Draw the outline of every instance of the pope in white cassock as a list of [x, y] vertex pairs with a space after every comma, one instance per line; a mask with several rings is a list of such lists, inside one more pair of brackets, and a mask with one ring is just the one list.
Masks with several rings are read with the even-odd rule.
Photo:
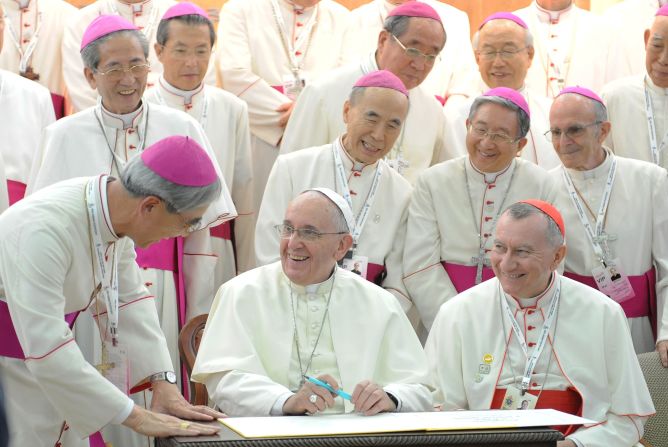
[[590, 90], [576, 87], [564, 89], [555, 100], [550, 113], [552, 143], [564, 166], [550, 171], [559, 192], [555, 203], [561, 210], [569, 229], [568, 237], [570, 248], [565, 260], [565, 276], [596, 288], [620, 303], [628, 319], [635, 349], [638, 353], [654, 351], [655, 347], [661, 355], [664, 366], [668, 366], [668, 309], [665, 304], [668, 296], [668, 231], [668, 177], [665, 170], [650, 163], [617, 156], [602, 146], [611, 126], [601, 99]]
[[[0, 188], [0, 201], [5, 204], [3, 209], [21, 199], [25, 195], [26, 184], [39, 147], [42, 130], [56, 120], [49, 91], [44, 87], [7, 70], [0, 69], [0, 131], [4, 144], [0, 145], [0, 156], [3, 160], [1, 174], [3, 178]], [[3, 37], [2, 28], [8, 24], [3, 17], [4, 4], [0, 2], [0, 55], [4, 55], [7, 48], [3, 47]]]
[[376, 51], [368, 54], [362, 60], [335, 70], [318, 82], [306, 86], [296, 104], [281, 144], [281, 154], [330, 143], [347, 130], [341, 114], [343, 105], [355, 82], [362, 76], [376, 70], [387, 70], [398, 76], [409, 91], [410, 108], [401, 133], [386, 159], [391, 166], [396, 169], [412, 183], [423, 169], [451, 157], [446, 154], [444, 146], [444, 120], [440, 103], [422, 85], [445, 43], [445, 33], [439, 14], [426, 3], [410, 1], [394, 9], [389, 13], [379, 37]]
[[[436, 383], [435, 403], [442, 403], [444, 410], [519, 409], [525, 400], [530, 408], [551, 408], [597, 421], [592, 425], [554, 427], [566, 434], [566, 440], [557, 442], [558, 447], [629, 447], [640, 441], [647, 418], [654, 414], [654, 407], [635, 353], [624, 314], [619, 305], [598, 291], [559, 275], [556, 270], [566, 254], [564, 221], [555, 207], [539, 199], [512, 204], [501, 216], [495, 230], [493, 251], [490, 255], [495, 277], [458, 295], [441, 307], [425, 347], [433, 379]], [[569, 242], [571, 227], [567, 225]]]
[[58, 117], [62, 117], [65, 111], [65, 86], [62, 73], [61, 45], [65, 22], [70, 15], [75, 13], [77, 9], [65, 0], [50, 0], [46, 1], [30, 0], [0, 0], [0, 5], [7, 16], [4, 32], [6, 47], [0, 55], [0, 69], [4, 69], [36, 81], [49, 90], [53, 107]]
[[548, 117], [551, 100], [541, 95], [536, 94], [525, 84], [526, 76], [534, 56], [533, 37], [523, 20], [511, 13], [500, 12], [491, 15], [484, 20], [473, 38], [475, 57], [479, 71], [479, 79], [470, 88], [473, 94], [472, 98], [460, 95], [451, 96], [444, 107], [446, 122], [445, 138], [448, 151], [463, 155], [466, 151], [466, 121], [473, 100], [491, 88], [506, 87], [519, 91], [525, 98], [531, 111], [531, 126], [527, 135], [527, 143], [522, 150], [521, 157], [533, 162], [546, 169], [551, 169], [560, 163], [549, 142], [541, 136], [549, 129], [549, 121]]
[[[100, 92], [101, 100], [98, 105], [60, 120], [45, 130], [39, 155], [28, 185], [28, 193], [65, 179], [102, 173], [116, 175], [124, 164], [157, 140], [173, 135], [190, 136], [208, 151], [214, 161], [216, 158], [200, 125], [195, 119], [180, 111], [142, 101], [141, 96], [146, 86], [148, 43], [143, 35], [135, 26], [117, 15], [102, 15], [92, 22], [84, 35], [81, 54], [88, 82]], [[178, 335], [180, 327], [193, 317], [208, 312], [214, 296], [214, 263], [208, 262], [214, 255], [208, 227], [220, 224], [219, 215], [235, 209], [225, 185], [219, 200], [208, 210], [202, 223], [203, 231], [197, 231], [184, 238], [166, 238], [148, 248], [137, 247], [137, 259], [145, 284], [154, 295], [159, 317], [176, 371], [180, 378]], [[100, 354], [94, 343], [92, 320], [86, 317], [77, 322], [76, 338], [84, 347], [87, 358], [97, 358]], [[127, 446], [130, 441], [122, 441], [122, 445]]]
[[256, 254], [259, 266], [279, 260], [280, 237], [273, 228], [282, 223], [285, 210], [289, 202], [304, 190], [314, 187], [326, 187], [336, 191], [344, 197], [356, 216], [355, 227], [352, 232], [353, 250], [345, 257], [343, 267], [351, 271], [357, 263], [361, 276], [392, 292], [406, 311], [412, 306], [403, 283], [401, 263], [404, 237], [406, 230], [406, 213], [411, 190], [411, 185], [382, 159], [390, 150], [401, 131], [409, 106], [408, 94], [400, 79], [388, 71], [376, 71], [361, 77], [355, 84], [341, 112], [347, 127], [346, 132], [329, 144], [279, 156], [269, 177], [256, 228]]
[[170, 8], [159, 23], [156, 38], [155, 50], [164, 70], [156, 85], [145, 92], [144, 97], [148, 102], [164, 105], [186, 112], [201, 124], [219, 163], [239, 216], [233, 221], [211, 228], [214, 257], [200, 257], [198, 262], [215, 264], [214, 290], [238, 273], [254, 267], [253, 236], [253, 221], [252, 170], [250, 150], [250, 136], [247, 107], [243, 101], [226, 91], [203, 83], [215, 38], [215, 30], [205, 11], [193, 3], [181, 2]]
[[[389, 293], [352, 272], [341, 269], [336, 265], [352, 247], [355, 224], [353, 213], [344, 198], [327, 188], [316, 188], [299, 195], [289, 203], [282, 223], [275, 227], [281, 236], [280, 261], [243, 273], [220, 287], [209, 316], [193, 371], [193, 380], [206, 384], [211, 399], [228, 415], [245, 416], [289, 415], [356, 411], [371, 415], [381, 412], [429, 411], [433, 408], [425, 355], [412, 327], [395, 298]], [[345, 399], [310, 381], [309, 377], [326, 382], [334, 389], [350, 393]]]
[[504, 87], [498, 87], [477, 98], [472, 105], [467, 122], [466, 144], [468, 155], [436, 165], [426, 170], [417, 181], [410, 202], [403, 264], [404, 282], [426, 328], [430, 328], [441, 305], [459, 293], [492, 276], [488, 255], [492, 248], [492, 238], [497, 219], [503, 209], [515, 201], [531, 198], [550, 200], [554, 192], [546, 171], [536, 165], [516, 156], [527, 143], [526, 135], [530, 127], [529, 106], [520, 92]]
[[255, 206], [259, 207], [269, 173], [278, 154], [278, 148], [295, 101], [304, 86], [314, 81], [337, 66], [343, 34], [349, 13], [345, 7], [333, 0], [230, 0], [225, 3], [221, 11], [218, 32], [219, 48], [216, 56], [222, 87], [247, 103], [250, 122]]
[[[470, 77], [475, 71], [475, 67], [470, 39], [470, 28], [468, 15], [463, 11], [443, 2], [435, 0], [419, 0], [430, 6], [438, 12], [447, 34], [446, 44], [433, 68], [423, 83], [423, 87], [432, 94], [440, 96], [444, 101], [452, 94], [468, 94]], [[373, 0], [351, 11], [349, 21], [343, 37], [341, 64], [355, 63], [375, 50], [380, 32], [389, 13], [398, 6], [407, 2], [407, 0]]]
[[668, 155], [665, 151], [668, 144], [668, 4], [659, 10], [651, 27], [644, 32], [645, 44], [645, 68], [641, 74], [616, 80], [605, 86], [601, 95], [606, 105], [612, 126], [607, 142], [610, 149], [617, 155], [651, 162], [668, 169]]
[[[99, 431], [106, 426], [122, 425], [144, 435], [158, 436], [214, 434], [217, 428], [183, 421], [176, 417], [207, 421], [223, 415], [206, 407], [192, 407], [180, 394], [174, 383], [174, 372], [165, 340], [160, 328], [152, 296], [142, 283], [134, 257], [134, 244], [145, 247], [161, 239], [186, 234], [199, 224], [209, 206], [217, 200], [225, 186], [208, 154], [189, 137], [171, 137], [159, 141], [130, 162], [120, 174], [120, 179], [105, 175], [70, 179], [40, 191], [13, 206], [0, 216], [0, 374], [4, 380], [12, 447], [88, 446], [101, 447], [105, 445]], [[84, 313], [94, 315], [106, 355], [94, 366], [86, 361], [70, 331], [74, 321]], [[153, 399], [150, 411], [134, 404], [126, 394], [152, 386]]]
[[614, 53], [611, 38], [616, 30], [612, 25], [599, 16], [576, 6], [572, 0], [534, 0], [529, 6], [513, 12], [526, 22], [534, 38], [535, 56], [527, 77], [527, 83], [534, 94], [554, 98], [565, 85], [588, 85], [599, 91], [606, 82], [626, 74], [615, 72], [617, 65], [609, 62]]

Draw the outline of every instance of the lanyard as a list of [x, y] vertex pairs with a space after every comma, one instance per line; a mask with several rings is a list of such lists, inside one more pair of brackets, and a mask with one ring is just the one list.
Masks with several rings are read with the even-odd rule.
[[[295, 53], [303, 47], [308, 40], [310, 45], [310, 38], [315, 26], [317, 22], [316, 18], [319, 11], [319, 5], [316, 5], [311, 17], [298, 38], [294, 44], [287, 32], [285, 22], [280, 10], [277, 0], [272, 0], [272, 5], [273, 13], [283, 43], [284, 49], [287, 54], [291, 66], [291, 70], [296, 76], [301, 67], [298, 61]], [[305, 59], [308, 46], [302, 53], [303, 57], [302, 61]]]
[[596, 218], [596, 226], [595, 231], [592, 226], [585, 212], [584, 206], [572, 181], [572, 180], [565, 167], [562, 164], [562, 175], [572, 202], [577, 212], [579, 218], [586, 232], [595, 253], [602, 263], [607, 259], [607, 255], [602, 248], [600, 236], [603, 234], [604, 230], [605, 219], [616, 172], [617, 161], [611, 153], [607, 155], [612, 158], [611, 165], [609, 169], [605, 187], [599, 208]]
[[37, 17], [37, 24], [36, 29], [25, 50], [23, 50], [18, 36], [15, 32], [8, 14], [5, 12], [4, 16], [5, 22], [9, 32], [8, 33], [16, 49], [20, 56], [19, 69], [19, 73], [25, 73], [28, 67], [28, 63], [37, 45], [42, 24], [42, 12], [38, 12]]
[[[143, 34], [148, 38], [149, 42], [153, 39], [150, 38], [152, 30], [160, 18], [159, 15], [159, 9], [156, 4], [151, 4], [151, 13], [146, 25], [142, 30]], [[107, 3], [113, 14], [117, 15], [122, 16], [118, 10], [115, 4], [115, 0], [109, 0]], [[134, 25], [134, 8], [133, 11], [132, 18], [132, 22]], [[134, 5], [130, 5], [132, 9]]]
[[[354, 245], [356, 246], [373, 204], [382, 172], [382, 160], [378, 160], [376, 169], [369, 192], [360, 212], [356, 219], [355, 227], [352, 234]], [[353, 211], [353, 205], [345, 169], [339, 151], [343, 149], [340, 138], [332, 145], [336, 174], [336, 178], [338, 186], [342, 193], [342, 195]]]
[[[202, 91], [203, 97], [204, 97], [203, 108], [199, 120], [199, 122], [204, 130], [206, 130], [206, 126], [208, 114], [209, 99], [206, 91]], [[159, 104], [165, 106], [170, 107], [166, 102], [160, 90], [163, 87], [158, 86], [155, 90]], [[184, 110], [185, 113], [188, 113], [188, 110]]]
[[511, 323], [512, 329], [527, 359], [521, 385], [522, 394], [528, 390], [532, 375], [539, 358], [547, 342], [551, 326], [557, 313], [560, 298], [561, 282], [555, 274], [552, 279], [557, 282], [555, 291], [549, 305], [547, 316], [544, 321], [542, 329], [537, 343], [530, 356], [528, 352], [528, 347], [521, 328], [508, 304], [503, 291], [499, 282], [499, 292], [504, 311]]
[[[94, 250], [94, 258], [95, 272], [100, 282], [101, 288], [101, 293], [106, 305], [113, 345], [117, 345], [118, 337], [119, 303], [119, 297], [117, 268], [116, 245], [112, 243], [112, 251], [111, 255], [112, 261], [109, 269], [105, 252], [108, 244], [103, 243], [99, 224], [101, 220], [98, 216], [106, 199], [106, 188], [108, 176], [102, 175], [89, 181], [86, 187], [86, 205], [88, 214], [89, 232]], [[99, 196], [101, 200], [99, 204], [95, 200]]]
[[658, 144], [654, 114], [651, 98], [647, 84], [647, 80], [646, 76], [644, 80], [645, 110], [647, 119], [651, 153], [653, 162], [658, 165], [660, 164], [660, 154], [668, 140], [668, 132], [664, 135], [660, 145]]

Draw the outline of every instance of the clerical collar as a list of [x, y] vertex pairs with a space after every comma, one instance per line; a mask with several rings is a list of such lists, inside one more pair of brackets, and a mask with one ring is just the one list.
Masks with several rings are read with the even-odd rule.
[[554, 285], [556, 284], [557, 276], [556, 272], [552, 272], [548, 285], [544, 291], [535, 296], [527, 298], [516, 298], [504, 292], [506, 298], [510, 305], [514, 304], [522, 309], [529, 308], [543, 307], [544, 305], [549, 304], [550, 300], [543, 300], [543, 298], [552, 296], [554, 292]]
[[315, 284], [311, 284], [304, 286], [296, 284], [288, 279], [291, 284], [292, 289], [299, 295], [308, 294], [312, 295], [315, 294], [326, 294], [330, 291], [333, 286], [334, 273], [337, 267], [335, 266], [330, 275], [325, 281]]
[[646, 84], [651, 91], [658, 95], [661, 95], [668, 96], [668, 88], [666, 88], [658, 87], [653, 81], [649, 75], [648, 73], [645, 77], [645, 80]]
[[572, 11], [574, 2], [564, 9], [557, 11], [553, 11], [543, 8], [536, 2], [534, 2], [536, 8], [538, 12], [539, 20], [546, 22], [558, 23], [561, 18], [567, 18], [568, 14]]
[[592, 169], [583, 171], [579, 170], [571, 169], [567, 169], [568, 173], [573, 181], [581, 180], [598, 179], [603, 179], [607, 178], [611, 163], [612, 163], [612, 156], [607, 148], [603, 147], [605, 153], [605, 157], [602, 163], [596, 167]]
[[365, 168], [370, 166], [375, 167], [378, 161], [372, 164], [366, 164], [358, 161], [353, 158], [348, 152], [343, 143], [343, 135], [335, 143], [342, 155], [344, 155], [342, 158], [345, 168], [351, 171], [356, 172], [361, 172]]
[[291, 0], [282, 0], [282, 2], [292, 8], [293, 12], [297, 14], [302, 14], [309, 11], [314, 10], [315, 6], [306, 7], [299, 5], [295, 3]]
[[164, 76], [160, 76], [159, 81], [160, 86], [167, 92], [171, 94], [179, 97], [183, 99], [184, 105], [188, 105], [192, 104], [193, 97], [202, 92], [204, 88], [204, 84], [202, 83], [196, 88], [193, 90], [187, 91], [179, 89], [176, 87], [172, 86], [169, 82], [164, 79]]
[[120, 0], [116, 0], [116, 2], [120, 7], [131, 10], [133, 14], [137, 14], [140, 15], [145, 12], [144, 10], [145, 6], [148, 6], [153, 0], [147, 0], [140, 2], [134, 3], [130, 3], [124, 2]]
[[467, 156], [468, 162], [467, 163], [474, 172], [479, 174], [484, 177], [485, 184], [494, 184], [498, 179], [501, 175], [512, 172], [512, 167], [514, 167], [515, 159], [513, 159], [509, 165], [503, 169], [499, 171], [491, 173], [487, 173], [480, 170], [474, 165], [469, 156]]
[[99, 214], [99, 219], [98, 226], [100, 230], [102, 241], [107, 243], [116, 241], [120, 238], [115, 232], [112, 226], [108, 203], [107, 189], [109, 183], [115, 180], [112, 176], [102, 175], [94, 180], [97, 184], [94, 189], [96, 193], [95, 198], [96, 204], [101, 211]]
[[124, 130], [137, 127], [138, 122], [144, 109], [143, 101], [137, 110], [124, 114], [118, 114], [108, 111], [101, 103], [102, 117], [103, 121], [106, 126]]
[[16, 0], [18, 4], [20, 9], [26, 9], [29, 7], [31, 0]]

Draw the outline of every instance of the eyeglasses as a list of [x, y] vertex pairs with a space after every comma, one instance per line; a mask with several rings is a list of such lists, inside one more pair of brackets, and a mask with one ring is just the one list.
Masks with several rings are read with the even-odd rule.
[[320, 232], [314, 229], [306, 228], [301, 228], [297, 229], [287, 224], [279, 224], [274, 226], [277, 232], [282, 239], [289, 239], [296, 233], [300, 239], [307, 241], [315, 241], [321, 239], [325, 235], [340, 235], [349, 233], [347, 232]]
[[178, 216], [182, 223], [182, 229], [187, 233], [192, 233], [201, 229], [202, 227], [202, 217], [191, 218], [190, 220], [187, 220], [180, 212], [176, 211], [176, 207], [164, 199], [157, 196], [164, 204], [165, 209], [169, 214], [173, 214]]
[[469, 132], [471, 132], [476, 136], [482, 139], [486, 137], [494, 143], [501, 143], [510, 144], [514, 143], [521, 138], [514, 138], [504, 133], [492, 133], [487, 129], [469, 124], [468, 128]]
[[515, 57], [519, 53], [528, 48], [527, 46], [514, 50], [485, 51], [477, 52], [477, 54], [486, 60], [490, 61], [495, 59], [498, 54], [502, 60], [509, 60]]
[[160, 45], [169, 52], [170, 56], [177, 60], [186, 60], [192, 56], [199, 60], [209, 60], [211, 56], [211, 48], [202, 48], [190, 49], [179, 47], [173, 47], [169, 48], [164, 45]]
[[135, 65], [128, 68], [123, 67], [113, 68], [105, 72], [99, 71], [95, 72], [98, 74], [106, 77], [111, 81], [118, 81], [122, 79], [123, 75], [127, 72], [136, 78], [146, 75], [150, 70], [150, 63], [144, 63], [146, 64]]
[[426, 64], [430, 65], [434, 64], [438, 58], [440, 61], [440, 56], [437, 54], [428, 55], [423, 53], [419, 50], [415, 48], [408, 48], [403, 45], [396, 36], [392, 35], [392, 36], [399, 46], [403, 49], [407, 56], [414, 60], [421, 58], [423, 58]]
[[552, 141], [557, 140], [561, 138], [562, 134], [571, 139], [576, 139], [584, 135], [586, 128], [597, 125], [602, 124], [602, 121], [596, 121], [589, 124], [583, 125], [574, 125], [569, 127], [563, 131], [560, 129], [551, 129], [544, 133], [544, 135], [548, 141]]

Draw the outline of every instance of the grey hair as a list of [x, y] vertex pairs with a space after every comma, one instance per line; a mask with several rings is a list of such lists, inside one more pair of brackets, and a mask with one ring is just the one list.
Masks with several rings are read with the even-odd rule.
[[219, 197], [222, 190], [221, 179], [217, 178], [215, 182], [209, 185], [201, 187], [178, 185], [160, 176], [146, 166], [140, 156], [134, 156], [126, 165], [120, 175], [121, 182], [130, 195], [137, 198], [152, 196], [158, 197], [164, 201], [168, 212], [174, 213], [186, 212], [210, 204]]
[[169, 38], [169, 23], [173, 21], [178, 21], [189, 26], [197, 26], [206, 24], [208, 26], [211, 45], [212, 47], [214, 45], [216, 38], [216, 33], [212, 22], [207, 18], [198, 14], [189, 14], [187, 15], [179, 16], [164, 20], [164, 19], [159, 22], [156, 34], [156, 42], [160, 45], [164, 46], [167, 42]]
[[351, 229], [348, 228], [348, 224], [346, 220], [342, 210], [328, 197], [323, 193], [319, 191], [315, 190], [306, 190], [299, 195], [310, 195], [324, 198], [328, 204], [327, 209], [328, 207], [332, 223], [334, 226], [336, 232], [341, 232], [350, 233]]
[[141, 46], [146, 59], [148, 58], [149, 50], [149, 44], [147, 39], [141, 31], [137, 30], [122, 30], [120, 31], [112, 32], [93, 41], [83, 48], [80, 53], [84, 66], [94, 71], [97, 70], [100, 60], [99, 47], [112, 38], [118, 36], [133, 36], [137, 39]]
[[366, 87], [353, 87], [349, 95], [348, 99], [349, 103], [353, 106], [356, 105], [363, 95], [366, 89]]
[[521, 220], [533, 215], [539, 214], [546, 220], [547, 228], [546, 237], [551, 247], [558, 248], [564, 244], [564, 237], [555, 221], [549, 216], [542, 211], [530, 204], [521, 202], [517, 202], [509, 206], [504, 212], [504, 215], [506, 213], [515, 220]]
[[[534, 39], [532, 34], [529, 29], [523, 28], [520, 26], [524, 30], [525, 34], [525, 46], [533, 48], [534, 46]], [[479, 42], [479, 38], [480, 30], [475, 32], [475, 33], [472, 39], [472, 47], [474, 51], [478, 50]]]
[[[407, 30], [409, 26], [409, 20], [414, 17], [408, 16], [388, 16], [385, 20], [383, 26], [384, 30], [398, 38], [400, 38]], [[443, 30], [444, 34], [444, 40], [441, 48], [444, 47], [445, 43], [447, 40], [447, 34], [443, 24], [439, 22]]]
[[530, 127], [530, 117], [525, 111], [509, 100], [505, 98], [497, 96], [479, 96], [474, 101], [470, 109], [468, 117], [469, 122], [472, 122], [475, 115], [479, 107], [487, 103], [493, 103], [501, 105], [515, 112], [517, 116], [518, 127], [519, 127], [517, 138], [522, 138], [526, 136]]

